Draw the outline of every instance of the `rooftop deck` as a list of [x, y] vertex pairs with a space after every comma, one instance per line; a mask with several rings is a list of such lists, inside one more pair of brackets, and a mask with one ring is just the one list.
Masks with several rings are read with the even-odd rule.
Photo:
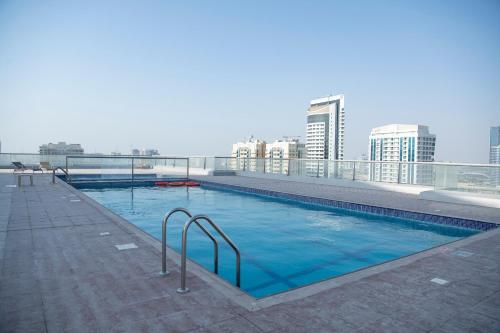
[[[188, 282], [191, 292], [182, 295], [175, 292], [180, 282], [178, 262], [168, 261], [172, 275], [160, 278], [160, 243], [61, 181], [52, 186], [49, 176], [36, 175], [34, 187], [5, 187], [17, 183], [12, 175], [0, 175], [0, 331], [34, 332], [139, 331], [198, 332], [379, 332], [383, 331], [408, 332], [500, 332], [500, 228], [441, 247], [332, 280], [337, 282], [288, 298], [284, 296], [277, 302], [261, 302], [259, 306], [247, 307], [232, 293], [221, 292], [224, 286], [216, 287], [200, 274], [194, 265], [188, 265]], [[285, 192], [319, 196], [333, 199], [500, 223], [500, 209], [419, 200], [413, 195], [383, 191], [340, 188], [332, 186], [232, 176], [228, 177], [203, 177], [207, 180]], [[138, 248], [120, 251], [114, 245], [134, 243]], [[449, 281], [445, 286], [430, 282], [434, 277]]]

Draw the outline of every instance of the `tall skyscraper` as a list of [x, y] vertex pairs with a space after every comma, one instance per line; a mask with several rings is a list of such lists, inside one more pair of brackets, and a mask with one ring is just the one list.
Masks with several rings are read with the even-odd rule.
[[306, 147], [308, 159], [319, 159], [342, 160], [344, 156], [344, 122], [345, 118], [344, 105], [344, 95], [336, 95], [313, 100], [310, 102], [310, 106], [307, 111], [307, 126]]
[[490, 146], [489, 163], [492, 164], [500, 164], [500, 126], [495, 126], [497, 127], [491, 127], [490, 130]]
[[[396, 124], [391, 124], [372, 129], [369, 139], [369, 151], [368, 156], [370, 161], [395, 162], [433, 162], [434, 158], [436, 135], [430, 134], [428, 126], [418, 125]], [[420, 165], [408, 163], [372, 163], [370, 166], [370, 180], [386, 182], [397, 182], [406, 183], [427, 184], [432, 182], [432, 169], [424, 165]]]

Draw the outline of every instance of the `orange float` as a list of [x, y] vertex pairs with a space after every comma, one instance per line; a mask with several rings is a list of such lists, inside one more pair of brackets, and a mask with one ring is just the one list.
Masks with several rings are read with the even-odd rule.
[[176, 187], [181, 186], [187, 186], [191, 187], [196, 186], [200, 186], [200, 183], [199, 183], [192, 181], [158, 181], [154, 183], [156, 187], [157, 186], [172, 186]]

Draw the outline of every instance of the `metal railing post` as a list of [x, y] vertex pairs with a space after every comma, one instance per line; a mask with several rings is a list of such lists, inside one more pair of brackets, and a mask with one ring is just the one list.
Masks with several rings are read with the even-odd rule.
[[319, 178], [319, 168], [320, 170], [319, 165], [319, 161], [318, 159], [317, 166], [317, 172], [316, 177]]
[[206, 167], [206, 157], [204, 157], [204, 164], [203, 168], [205, 171]]
[[355, 181], [356, 171], [356, 162], [353, 162], [353, 173], [352, 180]]
[[383, 166], [381, 162], [379, 162], [379, 182], [383, 181], [382, 180], [382, 172]]
[[187, 160], [187, 164], [186, 177], [188, 181], [189, 179], [189, 173], [190, 165], [189, 158], [185, 159]]
[[398, 170], [397, 179], [397, 183], [400, 184], [401, 182], [401, 162], [398, 162]]
[[134, 157], [132, 157], [131, 162], [131, 172], [132, 186], [134, 182], [134, 161], [135, 161]]

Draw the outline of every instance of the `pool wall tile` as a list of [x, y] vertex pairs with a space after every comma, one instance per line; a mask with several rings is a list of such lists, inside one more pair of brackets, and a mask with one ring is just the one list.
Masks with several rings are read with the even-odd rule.
[[396, 209], [360, 204], [340, 201], [322, 198], [313, 197], [267, 190], [218, 183], [206, 181], [201, 182], [202, 187], [226, 190], [231, 190], [240, 192], [249, 193], [271, 197], [279, 198], [324, 206], [343, 209], [360, 212], [393, 217], [434, 223], [484, 231], [498, 227], [495, 224], [486, 222], [424, 213], [400, 210]]

